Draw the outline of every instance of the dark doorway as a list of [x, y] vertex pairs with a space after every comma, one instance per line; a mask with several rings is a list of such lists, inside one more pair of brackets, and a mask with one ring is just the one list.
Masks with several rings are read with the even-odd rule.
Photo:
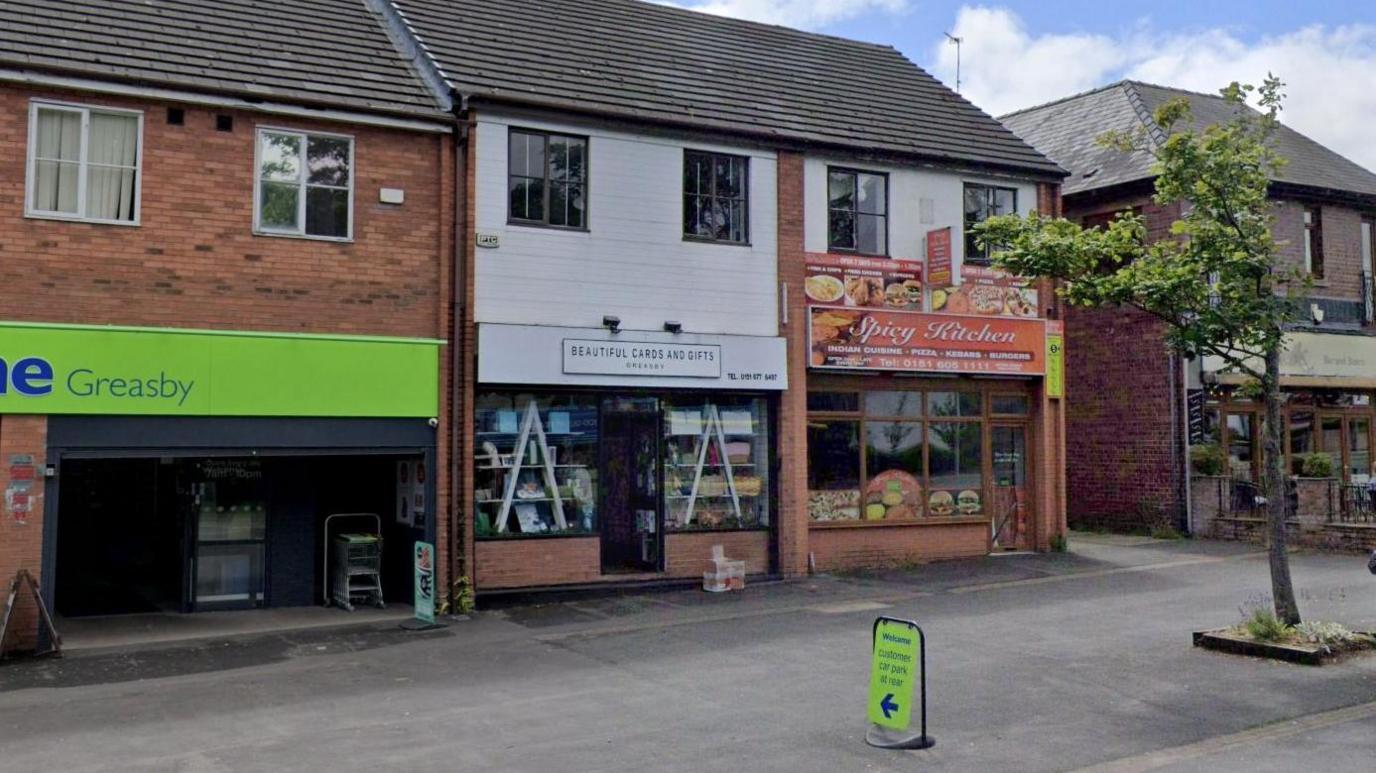
[[659, 418], [658, 401], [652, 397], [605, 400], [602, 411], [601, 469], [603, 473], [601, 515], [601, 552], [603, 573], [657, 571], [661, 569], [662, 543], [662, 521], [659, 504]]
[[181, 610], [183, 602], [184, 534], [178, 508], [176, 466], [154, 459], [71, 460], [62, 465], [62, 507], [58, 522], [58, 553], [60, 568], [56, 575], [55, 598], [58, 613], [68, 617]]

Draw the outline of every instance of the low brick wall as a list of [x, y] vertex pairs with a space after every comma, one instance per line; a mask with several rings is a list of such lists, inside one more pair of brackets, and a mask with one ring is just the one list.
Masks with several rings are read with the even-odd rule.
[[487, 590], [596, 582], [601, 580], [600, 536], [586, 537], [540, 537], [481, 540], [475, 544], [475, 590], [480, 593]]
[[813, 553], [818, 571], [829, 571], [897, 565], [929, 560], [982, 556], [988, 554], [990, 547], [990, 525], [987, 519], [954, 519], [947, 521], [933, 520], [901, 525], [871, 525], [867, 523], [843, 526], [814, 526], [808, 531], [809, 549]]
[[[1338, 481], [1334, 479], [1292, 478], [1294, 509], [1287, 520], [1287, 545], [1337, 551], [1376, 551], [1376, 523], [1344, 523], [1338, 514], [1342, 504]], [[1199, 535], [1212, 538], [1247, 541], [1263, 544], [1267, 542], [1267, 525], [1264, 510], [1234, 510], [1230, 478], [1197, 476], [1190, 481], [1195, 532]]]
[[769, 533], [765, 531], [724, 531], [720, 532], [680, 532], [667, 534], [665, 551], [666, 565], [666, 576], [675, 578], [688, 577], [699, 578], [709, 569], [712, 545], [722, 545], [727, 558], [746, 561], [747, 574], [765, 574], [769, 572]]

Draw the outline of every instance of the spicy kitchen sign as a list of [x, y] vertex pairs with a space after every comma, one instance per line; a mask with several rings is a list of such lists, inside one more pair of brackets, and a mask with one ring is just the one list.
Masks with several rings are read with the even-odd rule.
[[810, 367], [823, 369], [945, 372], [956, 374], [1039, 375], [1045, 374], [1046, 328], [1043, 320], [816, 306], [810, 307]]

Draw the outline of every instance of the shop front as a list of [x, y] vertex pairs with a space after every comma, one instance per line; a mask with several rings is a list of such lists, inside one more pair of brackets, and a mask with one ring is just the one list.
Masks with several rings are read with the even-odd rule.
[[787, 387], [784, 342], [778, 338], [483, 324], [479, 326], [479, 370], [473, 410], [473, 485], [471, 493], [475, 585], [479, 593], [550, 586], [701, 578], [714, 544], [758, 574], [771, 573], [776, 560], [776, 393]]
[[[378, 601], [410, 598], [409, 555], [414, 540], [434, 541], [437, 532], [435, 483], [440, 341], [433, 340], [0, 323], [0, 372], [8, 377], [0, 393], [0, 417], [8, 501], [25, 501], [27, 508], [7, 507], [5, 528], [13, 541], [34, 546], [17, 564], [41, 570], [48, 605], [64, 618], [131, 613], [171, 613], [320, 604], [336, 596], [326, 563], [336, 533], [367, 533], [381, 542]], [[0, 566], [9, 577], [18, 566]]]
[[1045, 549], [1059, 522], [1061, 356], [1059, 326], [1037, 317], [1036, 289], [985, 268], [966, 269], [961, 284], [931, 291], [931, 306], [961, 311], [923, 312], [920, 263], [810, 254], [808, 264], [809, 369], [807, 375], [807, 491], [808, 545], [815, 567], [826, 569], [981, 555], [994, 551]]

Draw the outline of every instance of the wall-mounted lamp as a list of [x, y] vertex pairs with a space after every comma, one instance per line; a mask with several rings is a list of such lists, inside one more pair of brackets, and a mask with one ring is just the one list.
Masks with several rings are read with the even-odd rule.
[[682, 323], [677, 321], [665, 321], [663, 326], [665, 331], [676, 335], [682, 333], [683, 329]]
[[611, 333], [615, 334], [620, 332], [620, 320], [617, 316], [607, 315], [603, 317], [602, 323]]

